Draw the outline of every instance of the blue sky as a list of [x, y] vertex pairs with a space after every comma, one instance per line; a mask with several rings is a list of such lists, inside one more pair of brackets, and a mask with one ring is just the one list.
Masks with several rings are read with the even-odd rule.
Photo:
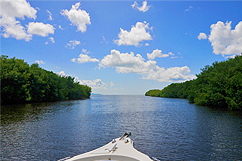
[[21, 0], [17, 1], [1, 0], [0, 20], [1, 28], [1, 54], [23, 59], [29, 64], [38, 63], [42, 68], [56, 73], [63, 76], [71, 76], [81, 84], [86, 84], [92, 88], [93, 93], [121, 95], [130, 95], [137, 94], [142, 95], [147, 91], [151, 89], [161, 89], [173, 82], [181, 82], [196, 78], [195, 74], [198, 74], [205, 65], [210, 65], [216, 61], [223, 61], [242, 53], [242, 1], [236, 1], [116, 1], [31, 1]]

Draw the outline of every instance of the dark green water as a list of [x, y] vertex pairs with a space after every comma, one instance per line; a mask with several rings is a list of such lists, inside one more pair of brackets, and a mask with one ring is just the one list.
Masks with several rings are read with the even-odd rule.
[[171, 99], [140, 96], [92, 96], [91, 99], [85, 100], [19, 105], [1, 106], [1, 160], [56, 160], [64, 158], [68, 156], [74, 156], [97, 148], [109, 142], [114, 138], [120, 137], [125, 131], [131, 131], [135, 148], [148, 155], [163, 160], [242, 160], [242, 117], [241, 112], [230, 112], [212, 109], [189, 104], [187, 100], [181, 99]]

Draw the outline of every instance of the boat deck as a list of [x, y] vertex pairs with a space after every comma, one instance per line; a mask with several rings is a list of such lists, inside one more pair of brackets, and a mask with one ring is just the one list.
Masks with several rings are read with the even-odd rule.
[[122, 137], [120, 138], [114, 139], [114, 140], [107, 144], [99, 148], [89, 152], [79, 155], [76, 156], [72, 158], [68, 159], [68, 161], [111, 161], [109, 160], [116, 161], [152, 161], [148, 156], [140, 152], [133, 147], [133, 142], [130, 138], [126, 137]]

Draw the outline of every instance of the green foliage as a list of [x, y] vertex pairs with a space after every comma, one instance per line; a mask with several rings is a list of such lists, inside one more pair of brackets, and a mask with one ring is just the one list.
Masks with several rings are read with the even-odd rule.
[[197, 79], [180, 83], [173, 83], [166, 87], [162, 90], [159, 90], [159, 96], [156, 91], [151, 90], [147, 92], [149, 96], [155, 96], [173, 98], [187, 98], [189, 101], [198, 105], [212, 106], [220, 108], [226, 107], [230, 110], [242, 110], [242, 56], [237, 56], [234, 58], [226, 61], [220, 62], [214, 62], [211, 67], [208, 65], [201, 69], [201, 73], [197, 75]]
[[81, 85], [74, 82], [74, 78], [70, 77], [63, 77], [59, 76], [53, 72], [47, 71], [39, 67], [38, 64], [33, 64], [30, 66], [23, 60], [14, 58], [8, 58], [8, 56], [2, 55], [1, 58], [1, 104], [8, 104], [19, 103], [32, 102], [53, 101], [68, 100], [90, 98], [91, 88], [85, 85]]
[[145, 96], [160, 97], [161, 90], [157, 89], [153, 89], [155, 90], [150, 90], [145, 93]]

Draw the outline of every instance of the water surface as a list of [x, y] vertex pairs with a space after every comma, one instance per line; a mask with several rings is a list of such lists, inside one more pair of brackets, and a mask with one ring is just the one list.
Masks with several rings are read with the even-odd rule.
[[70, 156], [74, 156], [97, 148], [109, 142], [114, 138], [120, 137], [124, 132], [128, 131], [132, 132], [132, 138], [135, 148], [144, 153], [162, 160], [242, 160], [242, 117], [241, 112], [231, 112], [203, 107], [188, 103], [187, 99], [174, 99], [138, 96], [92, 96], [91, 99], [85, 100], [19, 105], [1, 106], [1, 160], [56, 160]]

